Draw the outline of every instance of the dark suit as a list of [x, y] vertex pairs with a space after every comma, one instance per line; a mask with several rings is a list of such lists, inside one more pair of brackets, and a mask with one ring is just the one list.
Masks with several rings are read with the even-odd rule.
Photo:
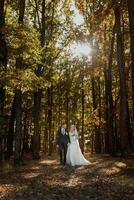
[[68, 143], [70, 143], [70, 140], [69, 135], [67, 131], [68, 130], [65, 130], [65, 134], [62, 133], [62, 129], [61, 128], [58, 130], [57, 137], [57, 143], [59, 146], [60, 160], [61, 164], [65, 164], [64, 165], [66, 164], [66, 160], [67, 148]]

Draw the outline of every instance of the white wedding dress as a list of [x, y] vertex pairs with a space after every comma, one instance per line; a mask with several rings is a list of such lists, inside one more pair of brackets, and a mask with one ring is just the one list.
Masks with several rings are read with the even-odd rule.
[[66, 159], [67, 164], [72, 166], [81, 165], [89, 165], [90, 163], [89, 161], [85, 159], [81, 151], [79, 144], [77, 130], [76, 131], [70, 132], [69, 131], [70, 143], [69, 142], [68, 147]]

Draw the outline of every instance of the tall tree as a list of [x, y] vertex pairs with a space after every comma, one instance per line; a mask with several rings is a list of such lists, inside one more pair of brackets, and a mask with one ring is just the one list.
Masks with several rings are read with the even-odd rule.
[[82, 81], [81, 85], [82, 84], [81, 88], [82, 86], [81, 91], [81, 112], [82, 110], [81, 119], [81, 125], [82, 127], [81, 132], [82, 146], [82, 152], [84, 153], [85, 140], [84, 137], [84, 126], [85, 112], [85, 99], [84, 84], [84, 73], [82, 70], [81, 80], [82, 78], [81, 83]]
[[[40, 89], [38, 89], [38, 91], [34, 93], [34, 127], [33, 144], [33, 159], [39, 159], [40, 155], [39, 157], [40, 145], [40, 114], [41, 104], [42, 90]], [[41, 24], [40, 37], [40, 41], [42, 48], [44, 47], [45, 43], [45, 30], [46, 26], [45, 25], [46, 9], [46, 1], [44, 0], [42, 0], [42, 4], [41, 19]], [[44, 70], [44, 65], [43, 67], [40, 63], [40, 65], [38, 65], [37, 70], [36, 72], [37, 76], [41, 76]], [[45, 65], [44, 61], [44, 57], [42, 60], [43, 65], [44, 63]]]
[[[4, 32], [5, 19], [4, 10], [5, 0], [0, 0], [0, 69], [4, 69], [5, 71], [7, 64], [7, 47], [4, 33], [3, 30]], [[3, 131], [4, 115], [4, 110], [5, 96], [5, 92], [6, 92], [4, 88], [4, 86], [2, 82], [0, 82], [0, 131], [1, 129], [0, 138], [0, 148], [2, 152], [2, 143], [3, 138], [2, 137]], [[0, 161], [2, 158], [2, 153], [1, 151], [0, 154]]]
[[108, 124], [108, 140], [106, 142], [108, 146], [108, 153], [112, 154], [110, 155], [115, 155], [115, 139], [113, 126], [114, 120], [113, 122], [114, 118], [114, 109], [113, 111], [114, 107], [113, 102], [112, 85], [112, 71], [113, 57], [114, 49], [115, 33], [115, 26], [114, 24], [113, 31], [111, 40], [111, 44], [108, 63], [107, 82], [108, 98], [108, 120], [107, 118]]
[[117, 0], [115, 3], [114, 9], [115, 17], [116, 28], [117, 40], [117, 59], [119, 72], [120, 84], [120, 128], [121, 146], [121, 151], [122, 155], [126, 155], [124, 154], [128, 153], [129, 147], [128, 143], [129, 125], [129, 116], [128, 109], [127, 92], [126, 78], [125, 71], [124, 53], [122, 36], [121, 25], [121, 19], [120, 8], [120, 4]]
[[[15, 134], [15, 145], [14, 162], [16, 164], [20, 164], [21, 160], [22, 142], [22, 93], [20, 88], [16, 88], [15, 91], [16, 108], [15, 117], [16, 121]], [[19, 14], [18, 19], [18, 23], [21, 27], [24, 23], [25, 6], [25, 0], [18, 0]], [[16, 60], [16, 69], [22, 69], [23, 65], [23, 58], [21, 56], [17, 56], [19, 57]]]
[[13, 155], [13, 147], [14, 133], [15, 129], [14, 131], [15, 127], [15, 122], [16, 108], [16, 97], [15, 95], [13, 101], [12, 105], [10, 119], [9, 124], [9, 128], [7, 138], [7, 157], [6, 155], [7, 159], [10, 159], [10, 156]]
[[[130, 37], [130, 43], [131, 59], [131, 73], [132, 89], [132, 104], [133, 106], [132, 109], [133, 107], [132, 112], [132, 121], [134, 125], [134, 22], [133, 24], [134, 18], [134, 1], [128, 0], [127, 1], [129, 16], [129, 21]], [[132, 132], [130, 135], [129, 141], [131, 150], [133, 150], [133, 146], [132, 142], [133, 138], [132, 137]]]

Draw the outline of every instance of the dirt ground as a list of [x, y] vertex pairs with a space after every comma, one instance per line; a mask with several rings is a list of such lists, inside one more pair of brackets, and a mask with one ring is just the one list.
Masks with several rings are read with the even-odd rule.
[[133, 158], [125, 160], [118, 158], [112, 158], [106, 155], [95, 155], [91, 156], [87, 155], [87, 158], [91, 161], [91, 165], [87, 166], [74, 167], [66, 166], [60, 166], [58, 161], [55, 156], [48, 158], [43, 158], [39, 161], [30, 161], [26, 160], [24, 165], [20, 167], [12, 168], [6, 164], [4, 168], [0, 170], [0, 200], [134, 200], [134, 160]]

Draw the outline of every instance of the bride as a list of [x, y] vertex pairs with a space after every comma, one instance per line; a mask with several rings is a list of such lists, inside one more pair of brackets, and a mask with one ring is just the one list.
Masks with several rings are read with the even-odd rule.
[[84, 157], [81, 151], [79, 144], [78, 137], [78, 133], [76, 128], [75, 125], [72, 125], [70, 128], [69, 136], [70, 138], [70, 142], [68, 146], [67, 156], [66, 158], [67, 164], [72, 165], [70, 166], [81, 165], [86, 165], [90, 164], [90, 162], [84, 158]]

